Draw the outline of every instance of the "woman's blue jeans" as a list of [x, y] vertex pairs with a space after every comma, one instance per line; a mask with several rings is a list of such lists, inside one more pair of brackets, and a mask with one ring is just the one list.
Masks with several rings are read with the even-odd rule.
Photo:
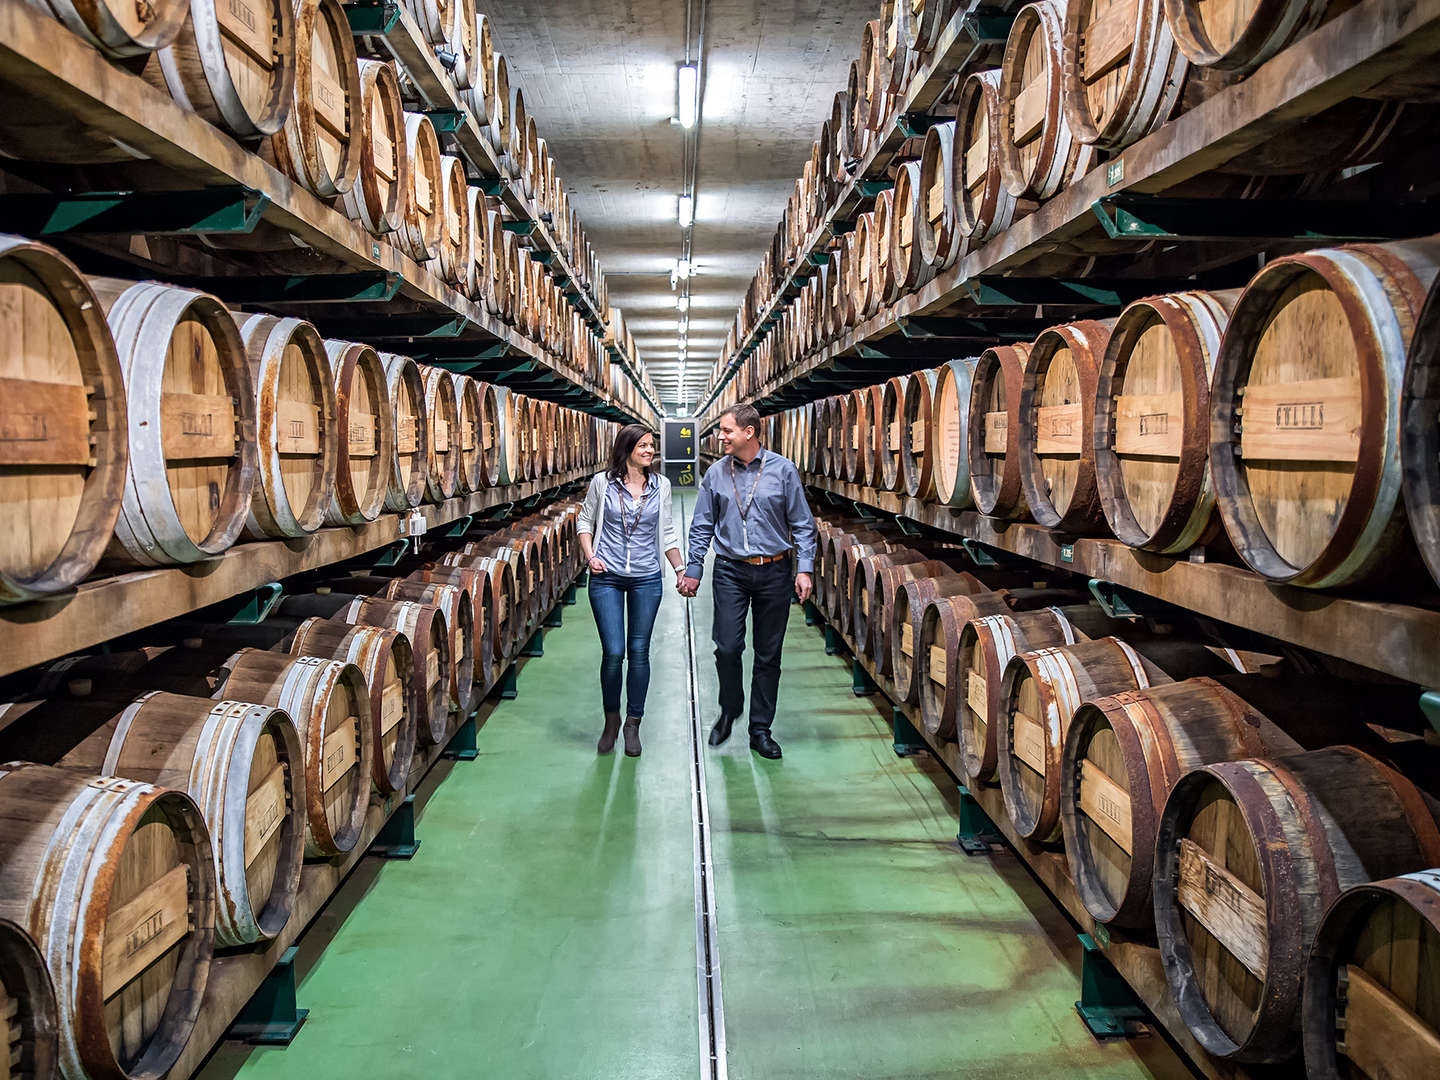
[[620, 712], [623, 663], [628, 659], [628, 677], [624, 678], [627, 702], [625, 715], [630, 718], [642, 719], [650, 677], [649, 649], [654, 625], [663, 593], [663, 572], [642, 578], [608, 573], [590, 574], [588, 594], [602, 643], [601, 680], [603, 708], [607, 712]]

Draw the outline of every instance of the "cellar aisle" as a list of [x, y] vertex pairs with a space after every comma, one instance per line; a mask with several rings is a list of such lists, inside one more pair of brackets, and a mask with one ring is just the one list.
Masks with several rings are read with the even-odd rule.
[[[365, 860], [302, 941], [300, 1004], [313, 1012], [291, 1048], [259, 1051], [228, 1043], [211, 1059], [203, 1078], [503, 1077], [509, 1080], [676, 1078], [698, 1074], [685, 608], [669, 595], [662, 605], [652, 653], [655, 669], [642, 759], [597, 758], [593, 750], [598, 640], [583, 594], [520, 677], [520, 697], [497, 708], [480, 734], [478, 761], [437, 768], [451, 774], [430, 797], [417, 828], [422, 849], [408, 864]], [[707, 755], [729, 1075], [736, 1080], [909, 1077], [1182, 1077], [1190, 1074], [1160, 1038], [1101, 1045], [1089, 1038], [1073, 1012], [1079, 970], [1074, 931], [1013, 856], [967, 860], [954, 846], [953, 785], [928, 758], [895, 759], [876, 703], [850, 694], [847, 669], [792, 607], [776, 731], [786, 757], [770, 763], [751, 755], [741, 726], [728, 745]], [[713, 720], [715, 684], [709, 641], [709, 581], [693, 605], [701, 719]]]

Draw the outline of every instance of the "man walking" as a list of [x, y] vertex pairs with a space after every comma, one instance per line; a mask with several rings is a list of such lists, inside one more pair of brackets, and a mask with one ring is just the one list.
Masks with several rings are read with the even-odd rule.
[[[782, 750], [771, 734], [781, 669], [780, 662], [792, 591], [802, 603], [811, 595], [817, 531], [795, 464], [758, 444], [759, 417], [753, 405], [738, 405], [722, 414], [718, 430], [727, 455], [710, 467], [702, 479], [691, 525], [688, 566], [676, 586], [683, 596], [694, 597], [699, 587], [705, 556], [713, 540], [715, 552], [713, 637], [719, 685], [720, 716], [710, 732], [709, 745], [720, 746], [730, 737], [732, 726], [744, 708], [743, 662], [746, 608], [753, 609], [754, 659], [749, 718], [750, 748], [765, 758], [780, 759]], [[790, 557], [793, 550], [797, 562], [793, 578]]]

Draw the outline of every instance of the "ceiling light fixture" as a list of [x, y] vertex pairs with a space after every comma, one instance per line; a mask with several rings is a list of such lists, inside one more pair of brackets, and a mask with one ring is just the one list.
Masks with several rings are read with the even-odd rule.
[[696, 271], [692, 261], [688, 258], [682, 258], [677, 261], [675, 270], [676, 276], [682, 279], [686, 279], [694, 275]]
[[681, 312], [688, 312], [690, 300], [688, 295], [681, 294], [676, 301], [676, 307]]
[[684, 64], [678, 68], [678, 123], [687, 130], [694, 127], [698, 118], [698, 67], [693, 64]]
[[678, 199], [678, 223], [681, 228], [688, 228], [694, 223], [694, 200], [692, 196], [682, 194]]

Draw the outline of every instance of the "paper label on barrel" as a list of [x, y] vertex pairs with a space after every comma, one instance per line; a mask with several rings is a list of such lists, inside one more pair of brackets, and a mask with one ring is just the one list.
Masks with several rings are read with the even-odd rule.
[[391, 679], [383, 685], [381, 695], [381, 705], [380, 728], [382, 736], [387, 734], [399, 724], [403, 715], [404, 689], [400, 679]]
[[89, 405], [83, 386], [0, 378], [0, 465], [88, 465], [92, 456], [89, 441]]
[[399, 173], [395, 143], [387, 126], [386, 117], [377, 92], [371, 114], [371, 145], [370, 154], [376, 173], [386, 181], [394, 181]]
[[1359, 437], [1363, 421], [1358, 377], [1337, 377], [1267, 385], [1252, 384], [1244, 388], [1242, 417], [1241, 456], [1249, 459], [1354, 462], [1359, 458]]
[[1035, 453], [1040, 454], [1063, 455], [1077, 455], [1082, 452], [1083, 440], [1083, 407], [1079, 402], [1052, 406], [1042, 406], [1037, 409]]
[[1114, 448], [1116, 453], [1158, 457], [1179, 458], [1183, 437], [1183, 396], [1179, 393], [1166, 394], [1122, 395], [1115, 399], [1115, 425]]
[[433, 449], [438, 452], [448, 452], [450, 448], [450, 427], [448, 422], [445, 418], [437, 416], [432, 419], [431, 428]]
[[311, 73], [312, 83], [312, 97], [316, 116], [322, 126], [338, 138], [344, 138], [348, 130], [347, 101], [344, 89], [330, 73], [312, 63]]
[[1259, 979], [1264, 980], [1268, 962], [1268, 916], [1263, 898], [1191, 840], [1185, 836], [1180, 842], [1177, 900], [1217, 941]]
[[900, 632], [900, 650], [903, 655], [908, 656], [914, 656], [914, 630], [911, 624], [907, 622], [901, 625]]
[[351, 717], [324, 739], [321, 790], [329, 792], [358, 761], [358, 717]]
[[105, 934], [102, 952], [102, 995], [107, 1001], [121, 991], [155, 961], [184, 937], [189, 928], [189, 867], [178, 865], [169, 870], [132, 899], [109, 913], [105, 923]]
[[1040, 723], [1026, 714], [1018, 712], [1013, 715], [1012, 728], [1012, 749], [1015, 756], [1037, 772], [1043, 775], [1046, 770], [1044, 731]]
[[398, 418], [396, 424], [396, 445], [397, 453], [403, 454], [414, 453], [418, 447], [418, 425], [417, 418], [412, 416]]
[[1132, 852], [1132, 832], [1131, 803], [1128, 792], [1091, 760], [1085, 759], [1081, 766], [1080, 793], [1079, 805], [1082, 812], [1094, 822], [1120, 847], [1128, 854]]
[[371, 414], [352, 411], [348, 418], [348, 431], [349, 453], [350, 457], [373, 457], [376, 453], [376, 417]]
[[427, 653], [426, 666], [426, 686], [433, 690], [440, 680], [440, 655], [438, 649], [432, 649]]
[[216, 0], [214, 7], [221, 34], [236, 44], [254, 61], [265, 70], [272, 69], [274, 62], [273, 21], [268, 13], [262, 13], [251, 0]]
[[984, 451], [988, 454], [1002, 454], [1006, 452], [1008, 432], [1008, 413], [1003, 411], [997, 412], [987, 412], [984, 417]]
[[987, 685], [985, 677], [977, 671], [971, 670], [967, 672], [967, 705], [983, 719], [988, 717], [988, 706]]
[[890, 452], [897, 452], [901, 450], [901, 424], [897, 421], [891, 423], [888, 428], [888, 444]]
[[298, 454], [320, 454], [320, 435], [319, 408], [311, 402], [283, 399], [276, 403], [276, 420], [275, 425], [277, 450], [281, 453]]
[[165, 391], [161, 396], [162, 449], [166, 460], [229, 457], [235, 453], [237, 439], [234, 401], [227, 395], [203, 395]]
[[943, 647], [932, 645], [929, 650], [929, 678], [934, 682], [944, 685], [946, 681], [946, 655]]
[[925, 421], [916, 421], [911, 424], [911, 453], [922, 453], [927, 449], [926, 442], [927, 433]]
[[1112, 0], [1101, 15], [1084, 29], [1081, 47], [1084, 56], [1083, 77], [1086, 84], [1094, 82], [1129, 56], [1136, 34], [1137, 0]]
[[266, 842], [279, 830], [285, 819], [287, 806], [286, 795], [286, 765], [277, 763], [257, 788], [247, 796], [245, 822], [245, 864], [247, 868], [258, 858]]
[[1044, 121], [1048, 102], [1048, 79], [1044, 75], [1026, 84], [1014, 102], [1013, 112], [1014, 141], [1018, 145], [1031, 141], [1040, 131]]

